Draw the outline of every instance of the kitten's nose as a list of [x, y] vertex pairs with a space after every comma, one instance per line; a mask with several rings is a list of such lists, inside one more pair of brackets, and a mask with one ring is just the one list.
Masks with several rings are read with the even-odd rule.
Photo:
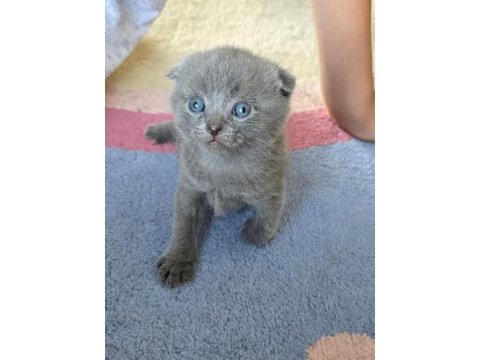
[[212, 135], [214, 136], [218, 135], [218, 134], [223, 128], [220, 126], [213, 126], [207, 125], [208, 132]]

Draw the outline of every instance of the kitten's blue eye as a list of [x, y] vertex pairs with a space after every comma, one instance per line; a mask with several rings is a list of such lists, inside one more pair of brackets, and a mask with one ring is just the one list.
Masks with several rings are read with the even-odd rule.
[[244, 102], [239, 102], [235, 104], [232, 110], [232, 113], [237, 117], [241, 118], [245, 117], [249, 115], [251, 111], [251, 106]]
[[205, 105], [204, 101], [200, 98], [197, 97], [190, 100], [189, 104], [189, 108], [192, 112], [199, 113], [204, 111], [205, 109]]

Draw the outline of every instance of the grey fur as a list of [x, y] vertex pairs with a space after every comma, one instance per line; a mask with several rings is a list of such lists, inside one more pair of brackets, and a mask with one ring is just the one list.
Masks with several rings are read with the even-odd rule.
[[155, 143], [160, 144], [168, 142], [175, 142], [175, 129], [173, 121], [169, 121], [150, 125], [146, 131], [145, 136], [150, 139], [154, 140]]
[[[284, 201], [288, 158], [283, 127], [289, 111], [290, 98], [295, 85], [295, 78], [286, 71], [270, 61], [254, 55], [248, 51], [230, 47], [223, 47], [192, 55], [171, 70], [167, 76], [176, 81], [171, 102], [176, 121], [152, 125], [147, 129], [146, 136], [158, 143], [175, 140], [180, 164], [180, 171], [175, 200], [174, 228], [171, 243], [157, 263], [160, 280], [173, 287], [193, 278], [195, 264], [198, 257], [198, 245], [214, 214], [220, 216], [247, 205], [253, 207], [255, 216], [244, 223], [242, 233], [246, 240], [258, 246], [266, 245], [276, 234]], [[251, 107], [251, 114], [241, 120], [232, 114], [233, 105], [240, 101], [246, 101]], [[188, 103], [194, 97], [201, 97], [205, 102], [205, 112], [195, 113], [189, 110]], [[220, 143], [210, 141], [214, 138], [207, 130], [207, 126], [219, 126], [223, 129], [216, 138]]]

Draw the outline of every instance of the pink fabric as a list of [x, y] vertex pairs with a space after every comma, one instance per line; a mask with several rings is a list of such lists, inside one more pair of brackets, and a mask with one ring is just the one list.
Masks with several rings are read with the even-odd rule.
[[106, 113], [105, 138], [107, 147], [121, 148], [131, 150], [143, 150], [149, 152], [175, 152], [175, 146], [170, 143], [159, 145], [155, 145], [144, 137], [145, 130], [149, 124], [173, 119], [172, 114], [152, 114], [148, 113], [134, 112], [123, 110], [107, 108]]
[[342, 130], [336, 124], [328, 115], [325, 108], [321, 108], [315, 110], [293, 113], [287, 123], [286, 129], [289, 147], [293, 149], [300, 149], [313, 146], [322, 146], [331, 144], [337, 142], [343, 142], [351, 139], [352, 137]]
[[[159, 113], [155, 114], [129, 111], [120, 109], [106, 108], [106, 147], [121, 148], [131, 150], [143, 150], [149, 152], [174, 152], [176, 147], [172, 144], [153, 145], [149, 140], [145, 139], [144, 134], [146, 127], [151, 123], [170, 120], [174, 117], [170, 114]], [[351, 137], [338, 127], [328, 116], [324, 108], [314, 110], [295, 113], [291, 115], [286, 127], [288, 142], [291, 149], [300, 149], [312, 146], [321, 146], [349, 140]]]

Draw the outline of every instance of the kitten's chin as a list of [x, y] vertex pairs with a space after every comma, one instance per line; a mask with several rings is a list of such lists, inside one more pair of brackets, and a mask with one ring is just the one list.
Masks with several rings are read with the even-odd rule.
[[208, 142], [207, 143], [207, 148], [209, 151], [218, 152], [224, 152], [229, 150], [228, 146], [227, 146], [223, 143], [220, 141], [216, 140], [212, 140]]
[[227, 139], [216, 137], [218, 138], [212, 139], [211, 137], [207, 139], [195, 138], [197, 139], [192, 139], [198, 147], [203, 149], [209, 152], [217, 154], [226, 154], [238, 151], [243, 145], [243, 141], [237, 142], [239, 141], [228, 141], [231, 139]]
[[210, 141], [206, 143], [204, 143], [206, 150], [210, 153], [217, 155], [228, 155], [238, 151], [239, 146], [236, 144], [229, 144], [221, 140], [217, 140], [215, 141]]

